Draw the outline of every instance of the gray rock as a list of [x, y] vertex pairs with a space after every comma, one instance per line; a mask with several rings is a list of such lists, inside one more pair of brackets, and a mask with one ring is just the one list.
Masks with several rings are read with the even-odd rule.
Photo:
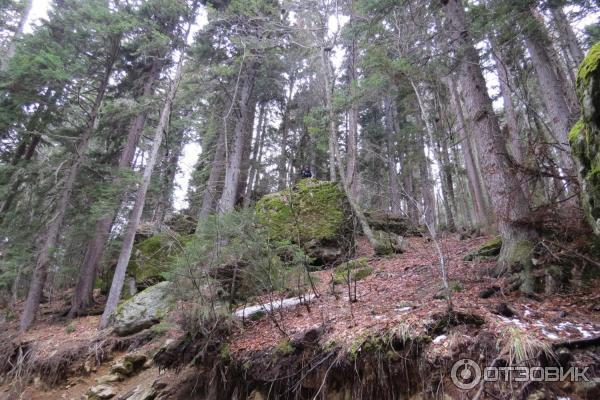
[[92, 400], [101, 399], [99, 400], [109, 399], [115, 396], [116, 392], [114, 388], [108, 385], [101, 384], [90, 388], [87, 394], [89, 399]]
[[153, 387], [144, 387], [138, 386], [130, 396], [126, 397], [126, 399], [124, 400], [152, 400], [156, 398], [157, 392]]
[[111, 373], [115, 374], [119, 374], [128, 376], [133, 374], [137, 372], [143, 368], [148, 359], [146, 355], [140, 354], [127, 354], [120, 360], [114, 363], [111, 368]]
[[124, 378], [121, 374], [115, 373], [110, 373], [112, 374], [104, 375], [96, 379], [97, 384], [103, 384], [112, 383], [124, 380]]
[[174, 285], [170, 282], [161, 282], [138, 293], [130, 299], [123, 302], [118, 306], [116, 311], [111, 320], [115, 333], [119, 336], [126, 336], [136, 333], [157, 323], [163, 318], [174, 301], [173, 292]]

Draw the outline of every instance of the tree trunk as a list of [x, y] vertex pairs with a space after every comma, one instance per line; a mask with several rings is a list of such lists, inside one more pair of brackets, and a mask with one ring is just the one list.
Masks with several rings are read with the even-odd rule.
[[252, 143], [254, 128], [254, 124], [256, 113], [256, 100], [253, 100], [249, 108], [249, 115], [246, 122], [244, 146], [240, 171], [240, 177], [239, 179], [236, 197], [236, 204], [243, 204], [244, 198], [248, 184], [251, 163]]
[[199, 214], [199, 222], [209, 216], [217, 200], [217, 194], [218, 184], [223, 174], [225, 167], [225, 138], [227, 134], [224, 129], [223, 129], [219, 135], [216, 143], [209, 176], [204, 193], [202, 203]]
[[575, 33], [564, 12], [561, 5], [557, 5], [549, 8], [557, 29], [559, 38], [561, 45], [569, 51], [569, 54], [575, 65], [571, 65], [570, 68], [574, 68], [576, 70], [583, 60], [585, 55]]
[[288, 159], [287, 152], [289, 128], [289, 113], [290, 113], [292, 97], [295, 83], [295, 77], [292, 75], [289, 82], [289, 91], [286, 100], [285, 106], [279, 131], [280, 131], [281, 139], [280, 145], [281, 149], [277, 165], [278, 177], [278, 190], [282, 190], [286, 187], [287, 173], [287, 165]]
[[11, 39], [5, 56], [2, 60], [0, 67], [0, 71], [3, 72], [7, 70], [9, 66], [10, 61], [14, 56], [16, 49], [17, 41], [24, 31], [25, 25], [27, 21], [33, 6], [33, 0], [26, 0], [25, 6], [21, 15], [17, 29], [14, 35]]
[[356, 42], [353, 38], [349, 49], [348, 64], [349, 94], [351, 104], [349, 112], [349, 120], [347, 144], [346, 165], [346, 175], [348, 180], [348, 184], [353, 195], [356, 198], [358, 194], [357, 158], [358, 124], [358, 108], [356, 96], [357, 74], [356, 68], [357, 56]]
[[113, 48], [107, 64], [104, 75], [98, 89], [94, 102], [90, 111], [88, 122], [77, 145], [75, 159], [68, 172], [58, 200], [54, 214], [47, 227], [42, 246], [38, 254], [27, 298], [20, 322], [20, 330], [25, 331], [30, 327], [36, 316], [42, 296], [47, 277], [49, 265], [51, 261], [53, 252], [58, 241], [59, 234], [75, 184], [79, 171], [85, 159], [91, 137], [96, 129], [99, 121], [99, 113], [108, 85], [109, 80], [119, 46], [120, 39], [113, 39]]
[[393, 117], [393, 102], [389, 97], [385, 97], [383, 107], [384, 107], [385, 119], [387, 160], [387, 170], [389, 190], [389, 194], [390, 210], [393, 215], [401, 215], [401, 205], [400, 192], [398, 184], [398, 178], [396, 168], [396, 153], [394, 135], [395, 137]]
[[504, 112], [505, 120], [509, 135], [509, 146], [512, 155], [517, 163], [522, 164], [524, 163], [524, 154], [522, 141], [520, 137], [520, 132], [518, 126], [517, 115], [512, 101], [509, 76], [508, 67], [503, 61], [499, 48], [493, 39], [490, 40], [492, 47], [492, 55], [498, 76], [500, 92], [503, 100]]
[[329, 148], [329, 177], [331, 181], [337, 181], [336, 172], [336, 158], [335, 154], [337, 146], [337, 135], [332, 135], [331, 132], [337, 132], [337, 126], [335, 112], [332, 105], [333, 89], [334, 91], [333, 73], [331, 63], [329, 56], [329, 51], [327, 48], [323, 48], [321, 52], [321, 57], [325, 86], [325, 101], [329, 119], [329, 129], [330, 133], [328, 142]]
[[530, 212], [528, 203], [516, 177], [512, 174], [504, 138], [493, 110], [492, 102], [488, 95], [485, 81], [480, 66], [479, 56], [474, 46], [466, 21], [462, 0], [442, 0], [444, 11], [448, 21], [448, 31], [452, 38], [455, 52], [460, 55], [458, 70], [459, 83], [465, 100], [466, 112], [474, 132], [478, 132], [476, 139], [480, 153], [486, 156], [481, 158], [482, 171], [503, 242], [499, 263], [503, 269], [518, 266], [523, 269], [520, 278], [520, 288], [526, 292], [533, 292], [533, 278], [531, 274], [533, 249], [533, 243], [538, 237], [536, 232], [524, 223]]
[[460, 145], [465, 162], [465, 167], [467, 174], [467, 180], [477, 218], [477, 224], [486, 225], [489, 221], [486, 197], [482, 181], [479, 176], [477, 163], [473, 153], [476, 149], [472, 145], [471, 133], [467, 126], [459, 96], [454, 79], [448, 77], [446, 84], [450, 92], [450, 96], [451, 104], [457, 117], [456, 121], [459, 134], [462, 137], [461, 146]]
[[226, 157], [227, 161], [223, 191], [218, 206], [218, 213], [221, 214], [233, 211], [235, 206], [236, 196], [241, 170], [240, 172], [243, 156], [245, 139], [248, 134], [246, 121], [249, 116], [250, 99], [254, 83], [255, 73], [251, 65], [243, 78], [239, 103], [240, 107], [240, 115], [236, 123], [234, 131], [234, 140], [231, 147], [232, 151]]
[[168, 148], [163, 161], [164, 167], [162, 173], [162, 182], [158, 201], [154, 212], [153, 221], [161, 227], [167, 214], [172, 211], [173, 197], [173, 193], [175, 182], [175, 177], [177, 173], [179, 159], [183, 148], [183, 143], [184, 129], [176, 133], [171, 139], [172, 141], [171, 148]]
[[[73, 318], [84, 313], [85, 309], [93, 302], [92, 291], [98, 268], [103, 256], [104, 250], [117, 209], [96, 222], [95, 230], [92, 237], [88, 242], [83, 262], [80, 267], [77, 283], [71, 301], [71, 307], [68, 316]], [[117, 167], [120, 172], [131, 168], [136, 148], [144, 128], [148, 112], [145, 106], [143, 111], [135, 117], [128, 130], [126, 141], [118, 161]], [[162, 62], [157, 60], [153, 63], [147, 79], [144, 84], [141, 98], [145, 100], [152, 95], [155, 83], [161, 70]], [[118, 172], [112, 179], [111, 186], [118, 187], [121, 183], [121, 177]]]
[[265, 120], [265, 112], [266, 104], [261, 102], [259, 108], [259, 115], [257, 125], [256, 134], [250, 166], [249, 179], [243, 202], [243, 207], [247, 208], [250, 204], [252, 200], [252, 194], [257, 186], [257, 180], [262, 157], [262, 150], [264, 139], [264, 126], [266, 125]]
[[[100, 325], [101, 329], [107, 327], [110, 317], [116, 309], [121, 293], [124, 282], [127, 266], [129, 262], [138, 225], [143, 211], [146, 195], [151, 179], [155, 164], [156, 164], [165, 129], [167, 128], [172, 105], [178, 89], [181, 79], [185, 55], [185, 51], [183, 48], [178, 62], [175, 75], [168, 92], [162, 109], [160, 115], [159, 121], [154, 133], [153, 144], [146, 164], [141, 182], [137, 192], [135, 202], [132, 210], [130, 214], [126, 232], [123, 238], [122, 246], [114, 274], [105, 308], [101, 318]], [[185, 34], [186, 39], [189, 34]]]
[[574, 121], [570, 118], [571, 114], [563, 90], [563, 86], [552, 67], [553, 64], [547, 49], [539, 37], [534, 36], [530, 31], [526, 31], [524, 37], [526, 46], [530, 54], [533, 65], [537, 75], [542, 95], [542, 99], [546, 107], [548, 114], [546, 119], [556, 141], [558, 142], [557, 147], [562, 164], [569, 176], [575, 176], [575, 169], [573, 160], [571, 156], [567, 135]]

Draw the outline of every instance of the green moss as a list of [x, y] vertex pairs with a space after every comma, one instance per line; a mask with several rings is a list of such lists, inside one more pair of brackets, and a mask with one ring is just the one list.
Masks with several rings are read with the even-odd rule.
[[582, 92], [589, 86], [591, 78], [597, 70], [600, 63], [600, 42], [594, 45], [589, 51], [579, 68], [577, 76], [577, 81], [578, 95], [582, 96]]
[[600, 43], [596, 43], [590, 50], [580, 66], [577, 77], [577, 92], [582, 112], [581, 120], [573, 126], [569, 134], [569, 141], [571, 145], [579, 167], [579, 176], [581, 183], [582, 207], [587, 219], [597, 235], [600, 235]]
[[585, 124], [582, 118], [580, 118], [574, 125], [569, 132], [568, 137], [569, 142], [572, 147], [576, 147], [579, 140], [583, 135], [581, 134], [584, 132], [585, 128]]
[[165, 278], [165, 276], [172, 268], [176, 257], [185, 245], [190, 239], [191, 235], [187, 236], [173, 236], [165, 234], [160, 234], [148, 238], [135, 245], [132, 252], [132, 256], [127, 269], [129, 275], [133, 276], [138, 283], [151, 278]]
[[500, 254], [502, 246], [502, 237], [498, 236], [484, 243], [480, 247], [466, 255], [463, 259], [466, 261], [471, 261], [480, 258], [494, 257]]
[[356, 282], [366, 278], [373, 273], [373, 268], [369, 266], [366, 258], [360, 258], [355, 260], [351, 260], [336, 267], [333, 273], [333, 284], [342, 284], [347, 283], [349, 277], [351, 282]]
[[348, 232], [351, 228], [352, 213], [348, 202], [341, 186], [335, 182], [319, 181], [315, 179], [303, 179], [298, 183], [297, 187], [268, 195], [260, 199], [256, 205], [256, 212], [259, 222], [268, 229], [271, 239], [276, 240], [287, 240], [297, 243], [305, 243], [310, 241], [335, 240], [341, 236], [346, 237]]
[[221, 361], [226, 362], [230, 361], [231, 359], [231, 353], [229, 345], [225, 343], [220, 346], [219, 351], [219, 357]]
[[175, 328], [175, 325], [165, 321], [161, 321], [160, 323], [154, 325], [149, 329], [153, 332], [160, 336], [164, 335], [169, 331]]
[[283, 356], [288, 355], [293, 353], [295, 349], [293, 345], [289, 339], [284, 339], [279, 342], [275, 348], [275, 351], [277, 355]]

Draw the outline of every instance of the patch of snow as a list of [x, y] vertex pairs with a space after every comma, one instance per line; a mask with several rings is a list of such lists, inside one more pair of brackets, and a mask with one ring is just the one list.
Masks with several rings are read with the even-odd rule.
[[504, 322], [507, 323], [511, 323], [515, 325], [520, 328], [525, 328], [529, 325], [528, 324], [521, 321], [517, 318], [508, 319], [508, 318], [501, 316], [498, 317]]
[[550, 332], [545, 329], [542, 329], [542, 333], [547, 337], [550, 339], [555, 340], [559, 339], [559, 336], [554, 333]]
[[569, 397], [559, 397], [561, 396], [557, 397], [557, 400], [571, 400], [571, 398]]
[[406, 312], [412, 309], [412, 307], [408, 306], [404, 307], [395, 309], [395, 311], [400, 312]]
[[282, 300], [276, 300], [272, 302], [251, 306], [246, 307], [242, 309], [235, 311], [234, 315], [242, 318], [251, 316], [260, 312], [271, 312], [281, 308], [281, 309], [290, 307], [310, 301], [315, 297], [314, 294], [310, 294], [300, 297], [290, 298]]
[[529, 309], [528, 310], [527, 308], [524, 312], [524, 316], [527, 317], [533, 314], [532, 313]]
[[441, 336], [437, 336], [433, 341], [434, 344], [438, 344], [444, 341], [448, 337], [445, 335], [439, 335]]
[[542, 320], [538, 320], [532, 325], [539, 327], [546, 327], [546, 324], [541, 321]]
[[582, 328], [581, 326], [577, 325], [576, 328], [583, 336], [585, 338], [591, 337], [592, 336], [591, 333]]
[[377, 320], [386, 320], [387, 318], [387, 316], [382, 315], [378, 315], [374, 317]]

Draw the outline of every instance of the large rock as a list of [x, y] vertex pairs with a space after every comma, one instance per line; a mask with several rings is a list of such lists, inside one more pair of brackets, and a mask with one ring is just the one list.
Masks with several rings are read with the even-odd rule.
[[582, 205], [587, 218], [595, 233], [600, 236], [600, 42], [591, 48], [579, 69], [577, 77], [577, 93], [581, 107], [582, 113], [581, 119], [576, 123], [569, 134], [569, 140], [579, 167], [579, 176], [582, 187]]
[[259, 222], [267, 228], [273, 240], [289, 241], [297, 244], [302, 247], [309, 256], [315, 259], [315, 264], [322, 265], [334, 264], [343, 255], [352, 253], [354, 246], [353, 238], [354, 220], [350, 205], [340, 184], [335, 182], [321, 181], [314, 179], [304, 179], [299, 182], [295, 188], [266, 195], [256, 203], [256, 211]]
[[127, 268], [127, 272], [130, 277], [134, 278], [137, 289], [143, 289], [164, 280], [164, 276], [169, 272], [177, 255], [181, 252], [183, 246], [189, 239], [185, 236], [180, 236], [176, 234], [167, 232], [158, 234], [147, 238], [134, 245], [131, 258]]
[[130, 299], [126, 300], [119, 305], [111, 320], [115, 333], [120, 336], [125, 336], [136, 333], [157, 323], [163, 318], [174, 301], [173, 291], [175, 286], [172, 282], [165, 281], [150, 287], [137, 294]]

